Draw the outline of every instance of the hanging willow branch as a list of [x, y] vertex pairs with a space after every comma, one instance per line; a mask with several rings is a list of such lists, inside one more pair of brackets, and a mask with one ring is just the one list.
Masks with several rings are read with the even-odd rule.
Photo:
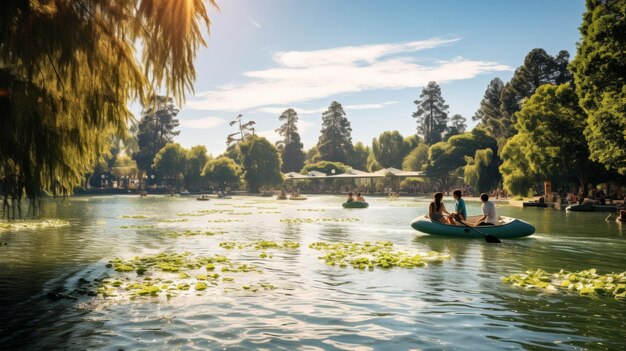
[[200, 47], [205, 45], [203, 31], [211, 26], [206, 5], [218, 6], [210, 0], [4, 0], [0, 14], [0, 177], [0, 192], [5, 216], [15, 216], [15, 208], [24, 196], [32, 200], [44, 193], [55, 195], [67, 195], [81, 182], [82, 177], [105, 151], [111, 134], [124, 135], [132, 116], [127, 107], [130, 101], [138, 100], [144, 104], [156, 90], [176, 98], [181, 106], [187, 91], [192, 91], [195, 78], [194, 60]]

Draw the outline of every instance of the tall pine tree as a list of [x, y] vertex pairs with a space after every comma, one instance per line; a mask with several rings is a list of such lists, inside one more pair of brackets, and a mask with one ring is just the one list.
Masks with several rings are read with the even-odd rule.
[[441, 90], [439, 86], [436, 82], [432, 81], [422, 90], [419, 100], [413, 101], [417, 107], [417, 111], [413, 113], [413, 118], [417, 119], [417, 128], [418, 134], [423, 136], [425, 143], [429, 145], [442, 141], [442, 134], [446, 129], [448, 118], [448, 110], [449, 106], [445, 104], [445, 101], [441, 95]]
[[152, 167], [153, 161], [158, 152], [167, 144], [172, 142], [174, 137], [181, 133], [175, 130], [179, 125], [179, 121], [176, 117], [180, 110], [175, 106], [172, 98], [163, 96], [155, 96], [152, 100], [142, 111], [142, 117], [137, 129], [137, 140], [139, 151], [133, 155], [138, 167], [142, 171], [147, 171]]
[[316, 161], [320, 160], [337, 162], [348, 163], [351, 158], [353, 150], [353, 146], [351, 136], [352, 129], [341, 104], [333, 100], [327, 111], [322, 114], [322, 125], [321, 134], [318, 141]]
[[515, 134], [515, 130], [514, 126], [516, 121], [515, 113], [521, 109], [523, 101], [531, 96], [539, 86], [546, 84], [553, 84], [558, 85], [572, 81], [572, 74], [568, 71], [567, 67], [569, 59], [569, 53], [564, 50], [560, 51], [556, 57], [552, 57], [542, 49], [537, 48], [530, 51], [525, 58], [523, 65], [517, 68], [511, 81], [506, 84], [501, 93], [501, 106], [503, 137], [508, 138]]
[[501, 96], [504, 85], [501, 79], [497, 77], [490, 81], [483, 98], [478, 109], [472, 118], [473, 121], [479, 121], [479, 122], [491, 136], [497, 139], [505, 136], [505, 131], [502, 119], [503, 116], [500, 109], [501, 105]]
[[299, 172], [304, 165], [305, 155], [303, 151], [303, 145], [299, 134], [297, 125], [298, 121], [298, 116], [295, 110], [291, 108], [284, 111], [279, 118], [279, 121], [285, 122], [276, 131], [283, 139], [277, 142], [276, 145], [281, 153], [282, 161], [282, 172]]

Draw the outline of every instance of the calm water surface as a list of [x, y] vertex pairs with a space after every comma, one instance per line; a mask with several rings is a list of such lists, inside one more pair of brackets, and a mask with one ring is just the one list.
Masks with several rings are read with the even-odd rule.
[[[537, 233], [529, 238], [505, 241], [502, 245], [487, 244], [481, 240], [449, 239], [424, 235], [409, 228], [410, 220], [425, 210], [428, 200], [371, 198], [369, 210], [342, 210], [340, 197], [320, 196], [304, 201], [277, 202], [267, 198], [239, 197], [232, 200], [197, 201], [193, 198], [150, 196], [146, 197], [79, 197], [48, 201], [44, 207], [44, 218], [69, 220], [68, 227], [0, 232], [0, 266], [0, 349], [51, 350], [111, 349], [190, 350], [213, 349], [358, 350], [623, 350], [626, 339], [625, 304], [608, 297], [593, 299], [561, 294], [543, 294], [501, 284], [500, 277], [538, 267], [550, 271], [597, 268], [601, 273], [626, 271], [626, 226], [605, 220], [607, 213], [572, 213], [542, 209], [527, 209], [499, 206], [499, 214], [523, 218], [537, 227]], [[289, 240], [301, 243], [300, 249], [276, 251], [272, 259], [261, 259], [257, 253], [239, 249], [240, 260], [264, 268], [263, 277], [279, 289], [251, 294], [235, 294], [216, 289], [201, 296], [179, 296], [168, 301], [156, 298], [129, 302], [86, 297], [75, 300], [50, 298], [49, 292], [75, 290], [80, 278], [91, 280], [105, 274], [105, 264], [114, 257], [130, 258], [164, 251], [191, 252], [200, 256], [226, 252], [218, 244], [223, 241]], [[364, 270], [326, 266], [318, 257], [321, 253], [307, 247], [314, 241], [346, 242], [389, 240], [400, 248], [426, 252], [432, 250], [451, 254], [451, 260], [418, 269]], [[222, 235], [171, 238], [161, 233], [174, 229], [225, 231]], [[281, 218], [357, 218], [361, 221], [342, 223], [282, 223]], [[218, 214], [183, 218], [176, 214], [209, 209], [231, 209], [242, 216]], [[155, 225], [152, 229], [122, 229], [122, 225]], [[155, 222], [159, 219], [189, 218], [185, 223]], [[122, 215], [148, 215], [150, 219], [126, 219]], [[239, 219], [243, 222], [215, 223], [214, 219]], [[468, 202], [470, 212], [478, 212], [479, 203]]]

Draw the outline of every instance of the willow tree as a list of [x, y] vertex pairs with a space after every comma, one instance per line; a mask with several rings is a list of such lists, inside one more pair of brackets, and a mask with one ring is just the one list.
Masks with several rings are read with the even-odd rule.
[[0, 190], [3, 194], [4, 213], [15, 207], [24, 196], [33, 199], [43, 193], [68, 195], [107, 146], [107, 136], [113, 133], [124, 135], [132, 116], [127, 106], [132, 99], [144, 102], [157, 91], [177, 98], [181, 104], [187, 91], [192, 90], [195, 77], [194, 60], [200, 46], [205, 45], [202, 33], [210, 25], [206, 4], [216, 5], [212, 0], [128, 0], [124, 1], [68, 0], [39, 1], [4, 0], [0, 14], [0, 110], [2, 125], [0, 132]]

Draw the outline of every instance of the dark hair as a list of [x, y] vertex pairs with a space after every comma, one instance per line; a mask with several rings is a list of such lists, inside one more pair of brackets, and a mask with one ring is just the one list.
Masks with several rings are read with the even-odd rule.
[[361, 196], [361, 192], [357, 192], [357, 196]]
[[433, 195], [436, 211], [439, 211], [440, 208], [442, 203], [441, 201], [443, 197], [443, 193], [439, 192], [438, 192]]
[[462, 191], [459, 189], [457, 189], [453, 191], [453, 196], [458, 196], [460, 199], [462, 196]]
[[353, 196], [353, 194], [354, 193], [350, 192], [349, 191], [348, 196]]
[[489, 199], [489, 195], [485, 193], [483, 193], [480, 195], [480, 199], [483, 201], [487, 201]]

